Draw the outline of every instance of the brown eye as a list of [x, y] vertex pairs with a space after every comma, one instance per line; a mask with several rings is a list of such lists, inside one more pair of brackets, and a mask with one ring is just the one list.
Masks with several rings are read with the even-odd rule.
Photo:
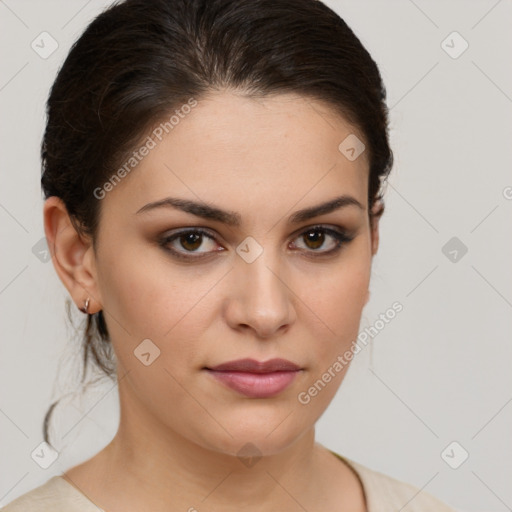
[[323, 244], [325, 240], [325, 233], [321, 232], [318, 230], [311, 230], [304, 234], [303, 236], [307, 246], [312, 249], [316, 249], [320, 248]]
[[164, 237], [159, 241], [160, 246], [178, 258], [189, 259], [206, 256], [209, 254], [223, 250], [215, 241], [214, 237], [208, 232], [201, 229], [190, 229], [185, 231], [181, 231]]
[[[302, 242], [302, 244], [294, 243], [293, 245], [299, 249], [319, 256], [334, 253], [341, 249], [344, 245], [352, 240], [355, 236], [350, 236], [344, 232], [322, 226], [316, 226], [301, 233], [297, 239]], [[323, 246], [324, 250], [318, 250], [322, 248]]]
[[201, 234], [196, 234], [194, 231], [189, 233], [185, 234], [179, 236], [180, 243], [183, 248], [189, 251], [195, 251], [200, 247], [202, 243], [202, 239], [203, 235]]

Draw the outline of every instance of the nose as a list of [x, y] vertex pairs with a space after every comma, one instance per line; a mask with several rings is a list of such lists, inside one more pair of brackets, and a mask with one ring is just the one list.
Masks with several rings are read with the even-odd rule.
[[241, 258], [237, 257], [231, 276], [232, 283], [228, 299], [225, 304], [224, 315], [229, 325], [237, 331], [252, 330], [257, 337], [267, 339], [275, 335], [280, 331], [286, 331], [296, 320], [296, 310], [294, 305], [296, 297], [277, 258], [272, 256], [269, 251], [265, 250], [253, 263], [248, 263]]

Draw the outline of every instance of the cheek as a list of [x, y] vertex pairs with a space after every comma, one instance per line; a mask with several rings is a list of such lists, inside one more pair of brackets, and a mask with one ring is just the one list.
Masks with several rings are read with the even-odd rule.
[[337, 265], [332, 266], [320, 280], [310, 279], [310, 290], [307, 296], [307, 303], [316, 314], [322, 319], [332, 335], [345, 337], [347, 333], [358, 329], [361, 313], [365, 303], [370, 282], [371, 258], [368, 251], [354, 248], [345, 258], [342, 257]]
[[189, 314], [196, 315], [196, 310], [201, 308], [201, 300], [222, 276], [219, 270], [202, 274], [198, 268], [179, 266], [167, 259], [163, 251], [161, 254], [153, 249], [142, 248], [138, 249], [134, 244], [124, 256], [115, 261], [103, 260], [102, 265], [103, 271], [100, 276], [104, 309], [113, 316], [113, 328], [125, 327], [120, 331], [122, 336], [126, 336], [127, 331], [135, 339], [172, 337], [172, 333], [178, 329]]
[[325, 284], [321, 293], [312, 295], [315, 299], [311, 308], [322, 320], [316, 332], [311, 334], [311, 339], [316, 341], [310, 344], [307, 356], [310, 364], [307, 377], [300, 388], [297, 397], [300, 407], [305, 407], [310, 418], [318, 419], [333, 399], [345, 377], [352, 361], [356, 355], [352, 351], [358, 335], [361, 313], [364, 306], [369, 283], [369, 268], [360, 262], [356, 265], [347, 266], [344, 270], [334, 274], [329, 282]]
[[[116, 356], [125, 371], [130, 371], [129, 377], [132, 387], [141, 400], [150, 400], [164, 409], [168, 400], [175, 404], [181, 403], [183, 407], [192, 407], [194, 414], [198, 412], [189, 401], [191, 397], [183, 396], [183, 390], [178, 383], [186, 383], [205, 362], [203, 354], [212, 323], [219, 316], [215, 314], [215, 297], [222, 291], [224, 283], [222, 278], [226, 271], [225, 267], [220, 266], [208, 272], [200, 269], [172, 264], [163, 256], [156, 255], [144, 264], [142, 251], [137, 252], [133, 249], [117, 262], [104, 262], [102, 268], [110, 271], [102, 273], [105, 302], [103, 309], [111, 314], [106, 315], [108, 326]], [[145, 346], [159, 356], [147, 367], [135, 356], [141, 353]], [[161, 397], [153, 396], [156, 390], [165, 390]]]
[[[311, 339], [318, 341], [310, 346], [309, 358], [311, 362], [311, 383], [318, 379], [335, 364], [339, 357], [349, 350], [356, 341], [358, 335], [362, 311], [365, 305], [370, 280], [371, 262], [371, 255], [366, 245], [362, 244], [357, 249], [347, 253], [345, 258], [341, 258], [335, 269], [331, 269], [328, 276], [316, 282], [315, 286], [307, 296], [306, 303], [312, 313], [314, 321], [314, 330], [310, 334]], [[327, 390], [322, 392], [322, 398], [318, 401], [326, 404], [332, 396], [344, 377], [351, 361], [344, 363], [342, 369], [333, 370], [336, 376], [329, 385]], [[313, 279], [311, 279], [310, 285], [313, 286]]]
[[[104, 261], [102, 277], [102, 289], [108, 326], [116, 356], [124, 372], [129, 372], [123, 385], [127, 391], [125, 400], [138, 400], [167, 423], [172, 424], [176, 409], [196, 415], [201, 412], [180, 383], [186, 386], [187, 380], [198, 365], [198, 354], [200, 350], [201, 334], [205, 329], [203, 312], [206, 303], [200, 300], [219, 279], [209, 274], [193, 278], [185, 267], [173, 267], [162, 257], [143, 263], [142, 253], [133, 249], [117, 261]], [[145, 361], [145, 354], [149, 354]]]

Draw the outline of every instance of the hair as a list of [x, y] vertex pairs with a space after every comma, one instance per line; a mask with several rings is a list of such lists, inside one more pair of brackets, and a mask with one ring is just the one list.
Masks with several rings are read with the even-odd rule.
[[[95, 250], [101, 202], [94, 193], [130, 155], [152, 128], [191, 97], [199, 99], [214, 91], [229, 90], [250, 97], [292, 93], [323, 102], [359, 130], [364, 139], [369, 165], [368, 208], [371, 222], [384, 211], [382, 185], [393, 166], [393, 154], [388, 141], [388, 112], [385, 88], [377, 65], [354, 33], [335, 12], [318, 0], [128, 0], [114, 3], [94, 19], [73, 45], [52, 86], [46, 106], [46, 126], [41, 147], [42, 171], [41, 184], [45, 198], [56, 196], [62, 200], [78, 233], [91, 237]], [[115, 378], [115, 361], [103, 312], [88, 315], [83, 340], [83, 382], [90, 359], [107, 377]], [[57, 400], [48, 409], [44, 418], [43, 437], [48, 444], [48, 424]], [[371, 211], [378, 200], [380, 207], [375, 213]]]

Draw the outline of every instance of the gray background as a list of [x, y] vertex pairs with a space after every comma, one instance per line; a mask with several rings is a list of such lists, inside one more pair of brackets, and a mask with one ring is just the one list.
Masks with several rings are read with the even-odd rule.
[[[361, 330], [369, 326], [397, 300], [405, 307], [356, 357], [334, 401], [318, 423], [317, 440], [330, 448], [372, 468], [425, 489], [461, 511], [499, 511], [512, 510], [512, 384], [510, 335], [512, 330], [512, 239], [511, 235], [512, 185], [512, 75], [510, 71], [512, 6], [510, 0], [462, 1], [326, 1], [343, 17], [377, 61], [386, 84], [391, 112], [391, 140], [396, 162], [387, 188], [386, 211], [381, 223], [381, 245], [373, 266], [371, 300], [363, 314]], [[44, 104], [50, 86], [71, 45], [92, 18], [110, 3], [105, 1], [24, 1], [0, 0], [1, 72], [0, 84], [1, 152], [0, 224], [4, 250], [0, 274], [2, 325], [0, 389], [0, 506], [99, 451], [114, 436], [118, 421], [117, 387], [108, 381], [91, 388], [85, 396], [72, 394], [79, 385], [80, 362], [73, 327], [67, 324], [64, 303], [67, 293], [39, 246], [43, 232], [39, 148], [44, 122]], [[30, 455], [42, 441], [42, 418], [49, 404], [65, 393], [66, 397], [54, 414], [54, 434], [59, 437], [60, 457], [47, 469], [39, 468]], [[43, 59], [30, 45], [45, 30], [59, 43], [55, 52]], [[470, 457], [455, 470], [446, 463], [441, 454], [455, 440], [462, 447], [448, 452], [451, 464], [456, 466], [463, 448]], [[464, 42], [447, 35], [457, 30], [470, 46], [458, 58], [452, 58]], [[75, 324], [78, 329], [83, 316], [75, 312]], [[455, 236], [455, 246], [443, 247]]]

